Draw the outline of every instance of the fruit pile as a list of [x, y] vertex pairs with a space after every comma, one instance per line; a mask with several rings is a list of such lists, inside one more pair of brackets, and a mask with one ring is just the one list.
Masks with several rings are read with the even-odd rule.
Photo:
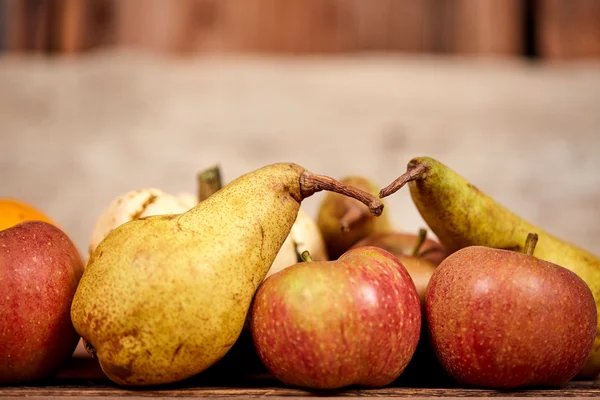
[[[225, 362], [243, 339], [249, 342], [260, 365], [284, 384], [309, 389], [335, 389], [349, 386], [382, 387], [399, 381], [408, 386], [423, 370], [465, 386], [494, 388], [559, 387], [573, 379], [595, 379], [600, 372], [597, 302], [600, 297], [600, 258], [551, 235], [509, 211], [442, 163], [426, 156], [410, 160], [406, 172], [382, 190], [364, 177], [339, 179], [314, 174], [292, 162], [269, 165], [236, 178], [222, 187], [217, 167], [199, 174], [199, 193], [173, 195], [151, 188], [132, 191], [116, 198], [99, 217], [91, 235], [88, 262], [84, 262], [70, 239], [50, 218], [29, 206], [11, 201], [0, 202], [0, 370], [0, 384], [24, 384], [53, 376], [69, 360], [80, 337], [109, 379], [121, 386], [164, 385], [189, 379]], [[393, 227], [384, 211], [384, 199], [406, 185], [421, 216], [437, 239], [427, 238], [427, 229], [413, 234]], [[303, 200], [320, 191], [328, 191], [314, 220], [300, 208]]]

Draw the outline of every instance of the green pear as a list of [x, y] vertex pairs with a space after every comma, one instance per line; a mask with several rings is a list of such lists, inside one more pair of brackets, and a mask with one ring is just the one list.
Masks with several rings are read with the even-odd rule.
[[[427, 157], [419, 157], [411, 160], [408, 164], [406, 172], [380, 192], [380, 198], [389, 196], [408, 183], [413, 201], [424, 220], [436, 235], [449, 254], [470, 246], [482, 246], [523, 252], [523, 247], [529, 232], [535, 232], [539, 235], [534, 256], [541, 259], [564, 267], [574, 272], [582, 278], [592, 290], [597, 305], [600, 311], [600, 259], [588, 251], [548, 233], [512, 212], [478, 189], [457, 173], [437, 160]], [[595, 378], [600, 372], [600, 328], [598, 330], [593, 351], [578, 376], [588, 378]]]
[[157, 385], [180, 381], [202, 372], [222, 358], [231, 348], [240, 334], [255, 291], [264, 278], [295, 220], [302, 200], [320, 190], [332, 190], [360, 199], [377, 215], [381, 214], [383, 205], [376, 197], [327, 177], [313, 174], [296, 164], [281, 163], [267, 166], [239, 177], [188, 211], [181, 214], [151, 216], [126, 222], [110, 232], [92, 253], [75, 295], [71, 310], [74, 327], [84, 340], [88, 350], [95, 356], [106, 375], [117, 384], [125, 386]]
[[[386, 214], [380, 217], [373, 216], [365, 205], [354, 199], [335, 193], [327, 193], [320, 205], [317, 217], [317, 223], [327, 247], [327, 252], [330, 259], [337, 259], [361, 239], [374, 234], [391, 230], [391, 224]], [[344, 184], [352, 186], [377, 196], [379, 192], [378, 186], [366, 178], [359, 176], [350, 176], [339, 180]]]

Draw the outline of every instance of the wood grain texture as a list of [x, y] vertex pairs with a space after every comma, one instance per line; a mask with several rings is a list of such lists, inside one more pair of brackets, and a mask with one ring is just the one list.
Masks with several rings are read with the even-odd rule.
[[[24, 52], [57, 52], [63, 54], [74, 54], [108, 45], [147, 48], [161, 53], [178, 54], [193, 54], [201, 52], [243, 52], [301, 54], [364, 51], [418, 52], [478, 55], [522, 55], [526, 40], [524, 14], [526, 0], [424, 0], [416, 2], [407, 0], [183, 0], [175, 2], [159, 0], [132, 0], [121, 2], [114, 0], [0, 0], [3, 23], [0, 29], [0, 48]], [[600, 57], [600, 2], [596, 0], [535, 0], [532, 23], [539, 55], [549, 59], [573, 59]]]
[[52, 50], [68, 55], [78, 53], [85, 50], [116, 43], [117, 13], [117, 0], [52, 0], [52, 18], [51, 22]]
[[35, 53], [46, 51], [49, 43], [50, 31], [50, 16], [51, 0], [1, 0], [0, 5], [3, 15], [0, 24], [0, 29], [3, 30], [3, 45], [0, 45], [8, 50], [23, 50]]
[[425, 0], [417, 2], [406, 0], [288, 0], [284, 2], [277, 0], [183, 0], [175, 2], [133, 0], [119, 3], [119, 43], [128, 46], [141, 46], [168, 53], [223, 52], [247, 52], [292, 54], [333, 53], [360, 51], [429, 52], [436, 51], [477, 54], [517, 54], [521, 48], [521, 0], [483, 0], [475, 2], [468, 0], [449, 2], [445, 0]]
[[430, 20], [432, 0], [414, 3], [406, 0], [379, 0], [375, 3], [362, 0], [290, 0], [283, 2], [276, 0], [222, 0], [183, 0], [176, 3], [169, 3], [150, 0], [142, 8], [140, 0], [133, 0], [119, 4], [120, 21], [119, 26], [120, 42], [127, 46], [141, 45], [161, 52], [174, 53], [190, 53], [202, 51], [275, 53], [290, 54], [333, 53], [368, 50], [389, 51], [428, 51], [431, 47], [432, 28]]
[[523, 0], [481, 0], [477, 1], [467, 0], [436, 0], [434, 7], [433, 24], [435, 28], [435, 49], [444, 53], [516, 55], [523, 49]]
[[33, 46], [25, 44], [33, 42], [44, 49], [49, 43], [52, 50], [65, 54], [72, 54], [107, 45], [147, 48], [161, 53], [178, 54], [192, 54], [200, 52], [247, 52], [295, 54], [334, 53], [360, 51], [425, 52], [483, 54], [516, 54], [521, 50], [523, 38], [522, 19], [523, 0], [424, 0], [416, 2], [407, 0], [181, 0], [174, 2], [159, 0], [130, 0], [122, 2], [115, 0], [0, 0], [9, 4], [13, 49], [27, 50]]
[[118, 3], [117, 41], [119, 45], [130, 47], [140, 47], [163, 53], [187, 53], [211, 50], [210, 41], [214, 34], [213, 27], [215, 22], [217, 2], [213, 0], [183, 0], [175, 2], [167, 2], [160, 0], [133, 0]]
[[600, 0], [572, 0], [567, 2], [558, 0], [537, 0], [536, 5], [536, 15], [535, 19], [537, 24], [538, 50], [541, 56], [548, 59], [575, 59], [600, 57]]
[[408, 0], [378, 0], [376, 4], [372, 2], [361, 0], [351, 0], [343, 3], [350, 17], [352, 41], [354, 50], [396, 51], [407, 52], [427, 52], [433, 50], [432, 41], [435, 27], [432, 18], [434, 11], [434, 0], [424, 0], [416, 2]]
[[600, 385], [592, 382], [574, 382], [563, 388], [559, 389], [499, 390], [459, 388], [426, 388], [392, 387], [373, 389], [354, 388], [335, 391], [312, 391], [282, 386], [269, 379], [228, 387], [189, 383], [175, 387], [126, 389], [118, 387], [105, 380], [85, 381], [66, 381], [45, 385], [0, 388], [0, 396], [55, 397], [114, 396], [125, 397], [134, 396], [155, 397], [159, 396], [170, 397], [309, 397], [326, 395], [330, 397], [468, 397], [582, 397], [600, 396]]

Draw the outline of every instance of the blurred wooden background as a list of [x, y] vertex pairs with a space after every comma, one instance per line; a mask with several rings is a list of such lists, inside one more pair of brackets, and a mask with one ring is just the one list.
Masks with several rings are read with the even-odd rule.
[[375, 51], [511, 56], [530, 56], [548, 59], [596, 58], [600, 56], [600, 0], [260, 0], [0, 0], [0, 51], [35, 52], [70, 55], [109, 45], [139, 47], [169, 54], [188, 55], [200, 52], [255, 52], [300, 54]]

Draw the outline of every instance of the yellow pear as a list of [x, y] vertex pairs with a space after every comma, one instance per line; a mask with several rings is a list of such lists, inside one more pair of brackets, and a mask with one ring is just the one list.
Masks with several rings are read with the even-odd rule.
[[[600, 309], [600, 259], [590, 252], [551, 234], [525, 220], [500, 204], [444, 164], [430, 157], [418, 157], [409, 161], [406, 172], [380, 192], [380, 198], [387, 197], [408, 184], [413, 201], [425, 221], [449, 253], [470, 246], [485, 246], [493, 248], [513, 250], [523, 252], [523, 247], [529, 233], [538, 233], [538, 242], [533, 256], [560, 265], [578, 274], [588, 285], [593, 293], [599, 311]], [[593, 351], [578, 376], [588, 378], [595, 378], [600, 372], [600, 329], [598, 329]]]
[[127, 222], [112, 230], [93, 252], [76, 292], [71, 310], [74, 327], [84, 340], [89, 351], [96, 356], [102, 369], [113, 382], [126, 386], [155, 385], [177, 382], [202, 372], [222, 358], [230, 349], [240, 334], [255, 291], [266, 275], [295, 220], [302, 200], [321, 190], [335, 191], [362, 200], [376, 216], [382, 213], [383, 205], [376, 197], [327, 177], [313, 174], [293, 163], [280, 163], [266, 166], [241, 176], [188, 211], [180, 214], [151, 216]]

